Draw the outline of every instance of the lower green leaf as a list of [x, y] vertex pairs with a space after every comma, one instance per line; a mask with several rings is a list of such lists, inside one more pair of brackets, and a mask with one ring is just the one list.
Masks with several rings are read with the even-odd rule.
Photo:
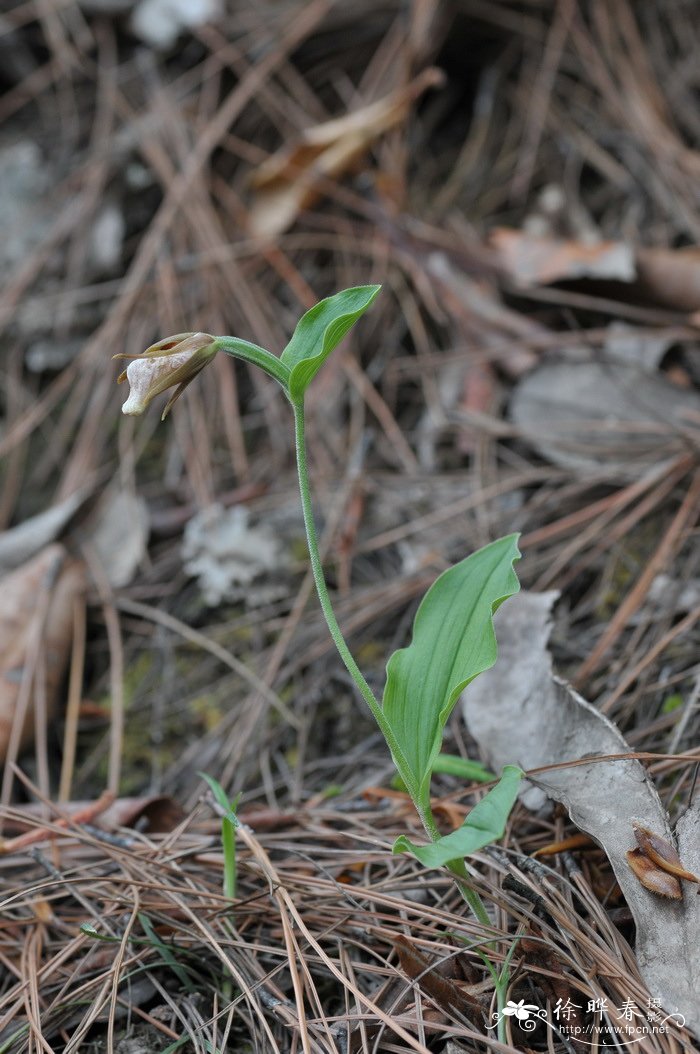
[[504, 766], [500, 780], [471, 811], [460, 828], [429, 845], [417, 846], [404, 836], [398, 838], [393, 847], [393, 853], [410, 852], [426, 867], [439, 868], [454, 860], [461, 859], [498, 840], [503, 836], [509, 815], [517, 797], [520, 782], [525, 774], [518, 766]]
[[419, 810], [429, 808], [430, 780], [441, 745], [444, 728], [461, 692], [479, 674], [493, 665], [498, 656], [492, 616], [503, 601], [518, 591], [519, 583], [512, 564], [520, 557], [515, 534], [491, 543], [442, 573], [426, 593], [417, 611], [410, 645], [395, 652], [389, 659], [383, 701], [383, 716], [390, 734], [392, 751], [397, 768]]
[[[459, 756], [440, 753], [431, 767], [434, 774], [444, 774], [454, 776], [469, 782], [489, 783], [497, 778], [494, 774], [479, 762], [466, 759]], [[405, 792], [408, 788], [398, 772], [391, 780], [391, 788]]]

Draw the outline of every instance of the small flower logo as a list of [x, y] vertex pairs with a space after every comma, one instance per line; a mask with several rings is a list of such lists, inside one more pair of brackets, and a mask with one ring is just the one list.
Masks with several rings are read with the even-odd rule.
[[511, 1000], [508, 1001], [502, 1012], [504, 1016], [511, 1016], [515, 1017], [520, 1021], [527, 1021], [531, 1014], [537, 1014], [540, 1008], [532, 1004], [526, 1004], [522, 998], [517, 1004]]

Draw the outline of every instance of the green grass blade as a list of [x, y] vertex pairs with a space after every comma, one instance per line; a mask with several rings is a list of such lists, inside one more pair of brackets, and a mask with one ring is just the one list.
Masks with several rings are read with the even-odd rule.
[[190, 978], [187, 969], [176, 959], [172, 949], [159, 938], [147, 915], [139, 913], [138, 918], [144, 932], [152, 945], [158, 949], [164, 962], [168, 965], [185, 990], [191, 992], [196, 991], [196, 986]]
[[299, 402], [303, 397], [305, 391], [323, 364], [363, 313], [367, 310], [382, 288], [376, 284], [346, 289], [319, 302], [304, 315], [297, 325], [293, 335], [279, 360], [290, 372], [288, 386], [290, 396], [293, 402]]
[[422, 846], [416, 845], [403, 835], [398, 838], [392, 848], [395, 853], [410, 852], [427, 868], [439, 868], [455, 860], [461, 859], [498, 840], [503, 836], [509, 815], [517, 797], [520, 782], [524, 774], [517, 766], [505, 766], [500, 780], [471, 811], [460, 828], [430, 844]]
[[220, 783], [206, 773], [201, 772], [197, 773], [208, 785], [215, 799], [221, 808], [229, 815], [222, 817], [221, 829], [222, 845], [224, 860], [224, 876], [223, 889], [224, 895], [230, 899], [235, 899], [237, 883], [237, 870], [235, 828], [239, 823], [234, 813], [240, 799], [240, 793], [233, 802], [229, 802], [227, 795]]
[[518, 591], [519, 583], [512, 565], [519, 556], [516, 534], [491, 543], [443, 573], [426, 593], [415, 617], [412, 642], [409, 646], [394, 653], [389, 660], [383, 702], [383, 715], [400, 749], [402, 761], [396, 763], [400, 775], [411, 791], [419, 811], [429, 808], [430, 777], [439, 753], [445, 724], [460, 694], [473, 678], [494, 664], [498, 653], [492, 616], [503, 601]]

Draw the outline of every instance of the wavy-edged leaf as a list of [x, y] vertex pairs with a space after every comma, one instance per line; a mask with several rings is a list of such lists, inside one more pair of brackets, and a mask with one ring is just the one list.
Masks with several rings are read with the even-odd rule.
[[415, 617], [412, 643], [389, 658], [382, 713], [398, 747], [394, 761], [417, 806], [428, 806], [431, 773], [440, 748], [444, 726], [460, 694], [473, 678], [494, 664], [498, 651], [491, 617], [502, 602], [519, 590], [519, 583], [512, 564], [520, 555], [515, 534], [489, 544], [443, 573], [426, 593]]
[[379, 293], [381, 285], [369, 285], [346, 289], [319, 302], [304, 315], [297, 325], [293, 335], [279, 360], [290, 372], [288, 388], [293, 402], [301, 399], [307, 387], [330, 354], [341, 341], [359, 318], [369, 307]]
[[506, 765], [503, 770], [500, 780], [470, 812], [461, 827], [431, 844], [420, 846], [416, 845], [403, 835], [395, 841], [393, 853], [410, 852], [425, 866], [431, 868], [441, 867], [454, 860], [461, 859], [498, 840], [503, 836], [509, 815], [517, 797], [520, 782], [525, 774], [518, 766]]

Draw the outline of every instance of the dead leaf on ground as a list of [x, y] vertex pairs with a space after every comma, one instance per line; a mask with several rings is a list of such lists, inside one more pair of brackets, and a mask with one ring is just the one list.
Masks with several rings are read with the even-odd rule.
[[657, 331], [649, 327], [643, 328], [631, 326], [624, 322], [614, 321], [608, 327], [603, 350], [605, 359], [635, 367], [647, 373], [653, 374], [657, 372], [664, 356], [674, 342], [674, 337], [665, 330]]
[[91, 488], [83, 488], [60, 503], [37, 515], [28, 519], [14, 527], [0, 533], [0, 574], [5, 574], [29, 560], [40, 550], [54, 541], [88, 496]]
[[637, 248], [622, 242], [572, 240], [507, 228], [497, 228], [491, 233], [490, 242], [497, 252], [504, 270], [517, 285], [526, 288], [558, 282], [585, 279], [616, 281], [631, 284], [636, 298], [646, 303], [650, 301], [661, 307], [680, 312], [700, 312], [700, 246], [687, 246], [676, 249], [663, 247]]
[[[113, 832], [120, 828], [131, 828], [143, 825], [147, 833], [169, 833], [185, 818], [184, 809], [176, 800], [168, 796], [120, 797], [99, 812], [99, 817], [90, 821], [103, 830]], [[42, 802], [14, 805], [10, 815], [3, 819], [3, 827], [6, 833], [17, 834], [35, 829], [37, 820], [45, 823], [46, 811]], [[87, 801], [74, 801], [60, 804], [60, 815], [69, 817], [77, 822], [84, 822], [83, 816], [92, 804]]]
[[531, 287], [560, 281], [586, 278], [632, 282], [636, 276], [635, 254], [631, 246], [618, 242], [601, 241], [595, 242], [584, 242], [534, 234], [509, 228], [496, 228], [491, 234], [490, 241], [499, 254], [501, 264], [509, 276], [520, 286]]
[[636, 255], [639, 290], [645, 297], [666, 308], [683, 312], [694, 312], [700, 310], [700, 246], [688, 246], [677, 249], [657, 248], [639, 249]]
[[149, 531], [149, 517], [146, 503], [131, 492], [119, 489], [109, 489], [102, 498], [96, 512], [91, 534], [91, 540], [110, 585], [116, 589], [124, 587], [130, 583], [146, 553]]
[[[514, 390], [510, 405], [510, 417], [543, 458], [566, 469], [587, 470], [604, 469], [616, 475], [635, 478], [644, 470], [680, 453], [687, 445], [682, 432], [696, 422], [700, 413], [700, 396], [697, 392], [680, 388], [666, 380], [661, 373], [650, 374], [645, 369], [620, 363], [592, 361], [588, 352], [580, 349], [581, 361], [546, 361], [521, 380]], [[577, 349], [569, 349], [572, 358]]]
[[677, 878], [659, 868], [646, 856], [640, 847], [626, 851], [626, 857], [630, 868], [645, 888], [658, 895], [676, 900], [682, 899], [681, 884]]
[[[69, 558], [65, 549], [60, 544], [53, 544], [45, 549], [35, 558], [0, 580], [1, 605], [0, 610], [0, 760], [6, 760], [14, 726], [17, 722], [18, 747], [20, 751], [32, 741], [34, 729], [34, 701], [39, 691], [45, 694], [47, 716], [49, 720], [56, 709], [61, 681], [67, 665], [72, 641], [75, 604], [84, 603], [86, 580], [83, 564]], [[33, 679], [32, 692], [26, 692], [26, 677]]]
[[650, 861], [663, 871], [682, 880], [696, 883], [700, 880], [691, 872], [684, 868], [677, 852], [671, 844], [654, 832], [638, 824], [634, 824], [634, 832], [639, 848]]
[[287, 230], [302, 210], [311, 206], [323, 192], [318, 183], [342, 175], [367, 151], [373, 142], [404, 119], [413, 103], [427, 89], [441, 85], [444, 79], [441, 71], [431, 68], [422, 72], [411, 84], [385, 98], [339, 118], [306, 129], [297, 144], [284, 148], [261, 165], [252, 178], [256, 194], [249, 214], [251, 231], [255, 235], [269, 239]]
[[469, 984], [461, 969], [461, 957], [458, 952], [451, 956], [439, 958], [424, 952], [415, 943], [404, 936], [400, 935], [395, 938], [393, 943], [402, 969], [439, 1008], [448, 1013], [453, 1009], [460, 1010], [469, 1016], [477, 1012], [480, 1016], [491, 993], [491, 983], [490, 979], [480, 984]]
[[[662, 898], [644, 888], [628, 865], [627, 852], [636, 848], [634, 826], [647, 828], [673, 844], [669, 820], [655, 787], [638, 760], [620, 760], [566, 768], [538, 775], [536, 789], [527, 791], [522, 800], [530, 807], [539, 805], [544, 795], [565, 805], [577, 827], [595, 839], [605, 851], [636, 923], [636, 953], [641, 973], [653, 997], [659, 997], [668, 1012], [681, 1011], [689, 1028], [700, 1031], [700, 901], [695, 886], [684, 882], [681, 902]], [[485, 759], [496, 771], [506, 764], [518, 764], [526, 770], [594, 756], [629, 753], [630, 748], [617, 728], [566, 684], [553, 676], [548, 644], [555, 592], [539, 594], [523, 592], [501, 608], [495, 619], [500, 658], [494, 668], [481, 675], [463, 695], [463, 711], [469, 730], [481, 747]], [[700, 803], [690, 807], [675, 827], [678, 851], [685, 867], [696, 873], [700, 868]]]

